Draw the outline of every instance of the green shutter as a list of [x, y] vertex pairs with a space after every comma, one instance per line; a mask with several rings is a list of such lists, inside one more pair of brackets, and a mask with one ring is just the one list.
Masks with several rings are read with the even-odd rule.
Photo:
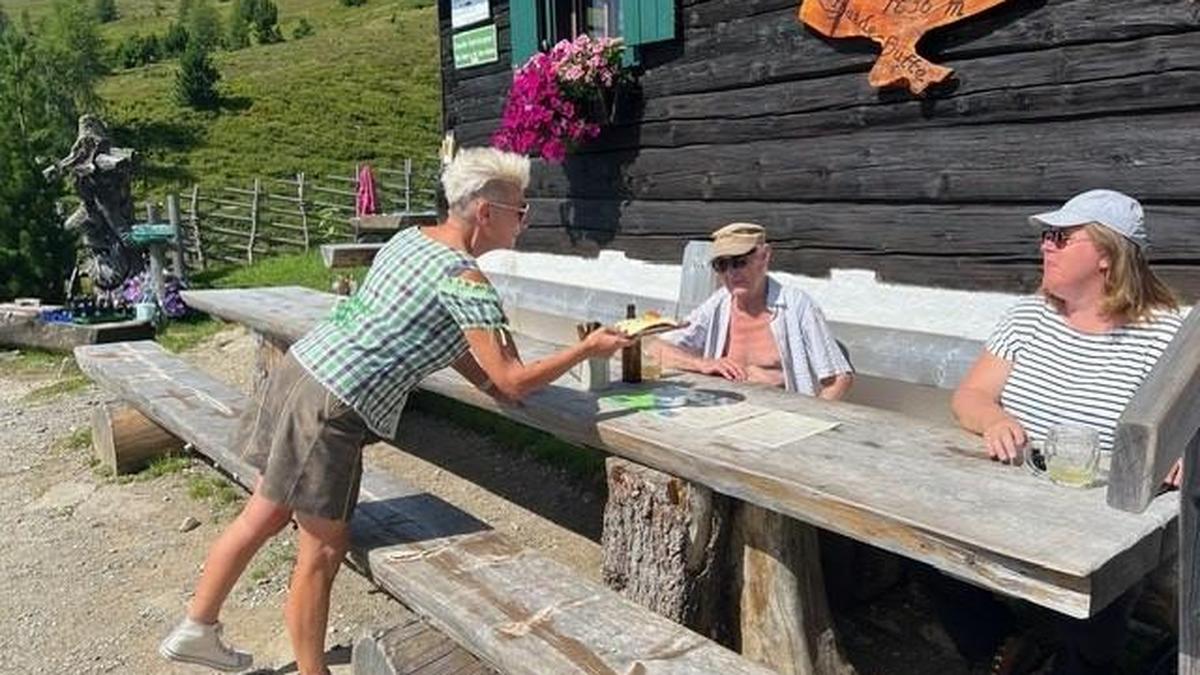
[[510, 0], [509, 11], [510, 36], [512, 49], [511, 54], [511, 63], [514, 68], [521, 66], [531, 56], [537, 51], [538, 37], [536, 0]]
[[673, 39], [675, 35], [675, 4], [677, 0], [623, 0], [623, 36], [627, 45], [632, 46]]

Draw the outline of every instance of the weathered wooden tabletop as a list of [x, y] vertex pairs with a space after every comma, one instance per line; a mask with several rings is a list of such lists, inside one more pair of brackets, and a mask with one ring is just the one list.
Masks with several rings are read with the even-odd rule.
[[[426, 379], [422, 387], [499, 413], [571, 440], [584, 443], [702, 484], [729, 495], [909, 557], [976, 584], [1077, 617], [1093, 615], [1174, 552], [1176, 538], [1167, 534], [1178, 512], [1177, 495], [1160, 496], [1144, 513], [1134, 514], [1107, 507], [1104, 489], [1079, 490], [1054, 486], [1018, 468], [987, 461], [979, 439], [956, 428], [924, 423], [896, 413], [686, 374], [639, 386], [621, 385], [598, 396], [577, 389], [570, 376], [528, 398], [520, 408], [502, 408], [449, 369]], [[838, 423], [836, 428], [774, 448], [686, 425], [652, 411], [612, 409], [613, 394], [646, 392], [656, 387], [696, 391], [765, 408]], [[334, 296], [298, 288], [186, 291], [183, 298], [191, 306], [289, 342], [298, 338], [329, 310]], [[526, 359], [554, 348], [549, 344], [520, 340]]]

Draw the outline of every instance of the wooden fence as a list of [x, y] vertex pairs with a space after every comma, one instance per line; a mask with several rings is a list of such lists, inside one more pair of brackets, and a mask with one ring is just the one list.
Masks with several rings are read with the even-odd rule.
[[[330, 175], [314, 176], [298, 173], [292, 178], [255, 179], [250, 185], [211, 187], [196, 185], [183, 198], [181, 236], [186, 265], [190, 269], [204, 269], [210, 264], [250, 264], [263, 257], [280, 253], [306, 251], [318, 244], [353, 240], [353, 229], [349, 219], [355, 215], [360, 166], [356, 166], [351, 176]], [[381, 213], [405, 213], [434, 210], [439, 166], [436, 159], [420, 160], [406, 159], [399, 169], [372, 167], [376, 199], [376, 210]]]

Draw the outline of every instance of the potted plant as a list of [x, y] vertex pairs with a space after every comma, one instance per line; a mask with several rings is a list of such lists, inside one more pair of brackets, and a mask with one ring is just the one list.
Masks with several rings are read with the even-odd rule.
[[582, 34], [573, 39], [560, 41], [548, 52], [535, 54], [515, 72], [504, 110], [501, 126], [492, 137], [493, 145], [501, 149], [540, 156], [550, 162], [561, 162], [568, 152], [597, 136], [602, 126], [612, 121], [618, 88], [628, 79], [622, 64], [623, 43], [620, 39], [595, 38]]

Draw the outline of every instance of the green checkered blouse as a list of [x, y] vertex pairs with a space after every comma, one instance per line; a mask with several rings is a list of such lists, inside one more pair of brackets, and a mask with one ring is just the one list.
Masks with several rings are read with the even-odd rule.
[[491, 285], [459, 278], [464, 271], [478, 268], [473, 257], [431, 239], [413, 227], [400, 232], [379, 251], [363, 284], [354, 295], [337, 305], [330, 315], [291, 348], [296, 358], [316, 379], [362, 416], [373, 431], [385, 438], [394, 438], [407, 395], [424, 377], [453, 363], [469, 349], [462, 331], [473, 328], [508, 329], [498, 294]]

